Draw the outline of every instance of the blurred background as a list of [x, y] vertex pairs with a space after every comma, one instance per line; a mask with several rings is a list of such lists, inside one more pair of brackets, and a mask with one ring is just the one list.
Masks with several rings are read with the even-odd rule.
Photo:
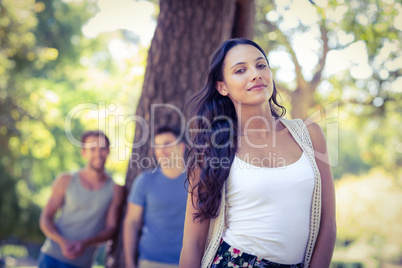
[[[79, 149], [71, 142], [71, 138], [79, 140], [81, 133], [88, 129], [102, 129], [111, 139], [111, 153], [106, 168], [118, 184], [129, 186], [133, 178], [127, 172], [135, 134], [134, 115], [146, 88], [148, 54], [154, 33], [166, 18], [158, 15], [168, 11], [181, 16], [168, 1], [100, 0], [0, 0], [0, 267], [33, 267], [44, 237], [39, 228], [39, 216], [50, 195], [52, 181], [62, 171], [79, 169], [84, 163]], [[226, 0], [237, 6], [247, 5], [252, 18], [251, 29], [248, 33], [267, 53], [288, 118], [309, 118], [321, 125], [327, 137], [336, 188], [338, 234], [332, 267], [402, 267], [402, 3], [398, 0], [322, 0], [312, 3], [306, 0], [249, 0], [244, 1]], [[190, 3], [186, 9], [193, 14], [202, 13], [207, 16], [208, 9], [199, 10]], [[97, 259], [97, 265], [103, 268], [105, 254], [102, 250]], [[190, 91], [201, 89], [197, 80]], [[175, 98], [185, 98], [177, 91]], [[179, 44], [186, 48], [185, 40]]]

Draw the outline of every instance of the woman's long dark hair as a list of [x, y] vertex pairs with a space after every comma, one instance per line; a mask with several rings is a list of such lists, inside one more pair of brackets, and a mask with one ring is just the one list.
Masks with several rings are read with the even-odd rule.
[[[197, 208], [198, 212], [194, 214], [194, 219], [204, 220], [213, 218], [217, 216], [221, 199], [221, 191], [224, 183], [228, 177], [231, 165], [234, 159], [237, 148], [238, 140], [237, 130], [238, 128], [236, 111], [233, 103], [229, 97], [221, 95], [216, 89], [216, 83], [223, 80], [223, 66], [226, 55], [231, 48], [240, 45], [251, 45], [259, 49], [268, 62], [266, 55], [262, 48], [254, 42], [249, 40], [236, 38], [223, 42], [213, 55], [207, 74], [207, 79], [205, 87], [190, 98], [185, 105], [186, 114], [191, 121], [190, 128], [186, 131], [190, 131], [191, 137], [187, 159], [189, 190], [194, 198], [194, 192], [198, 197], [198, 201], [195, 205], [193, 200], [193, 205]], [[271, 114], [276, 118], [282, 117], [286, 111], [284, 107], [279, 105], [276, 98], [278, 94], [274, 83], [272, 96], [269, 100]], [[195, 175], [195, 170], [200, 173], [200, 177], [198, 181], [191, 180]]]

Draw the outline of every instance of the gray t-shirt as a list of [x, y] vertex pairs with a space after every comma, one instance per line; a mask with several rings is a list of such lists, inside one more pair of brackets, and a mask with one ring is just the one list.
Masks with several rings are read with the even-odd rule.
[[132, 186], [128, 201], [143, 207], [144, 211], [142, 233], [139, 243], [139, 258], [145, 260], [155, 261], [164, 263], [179, 264], [180, 253], [182, 245], [184, 222], [186, 207], [187, 193], [187, 186], [185, 187], [186, 174], [184, 173], [174, 179], [167, 178], [159, 168], [155, 172], [145, 171], [136, 178]]
[[[55, 224], [58, 231], [61, 235], [70, 241], [75, 241], [80, 240], [94, 236], [99, 232], [104, 229], [107, 213], [111, 202], [113, 198], [114, 184], [111, 178], [107, 180], [102, 188], [96, 191], [89, 190], [83, 187], [79, 178], [79, 172], [72, 173], [71, 181], [65, 193], [64, 204], [62, 208], [60, 217], [55, 220]], [[60, 246], [55, 242], [47, 238], [41, 249], [42, 252], [62, 262], [81, 267], [91, 267], [96, 248], [95, 246], [87, 247], [83, 254], [76, 259], [72, 260], [67, 258], [62, 254]]]

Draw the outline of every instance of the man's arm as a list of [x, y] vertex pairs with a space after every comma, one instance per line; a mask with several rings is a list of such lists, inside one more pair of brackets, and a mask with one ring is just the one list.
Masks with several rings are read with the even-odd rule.
[[126, 216], [125, 215], [123, 234], [123, 240], [125, 259], [126, 268], [133, 268], [137, 267], [135, 263], [135, 257], [137, 253], [139, 234], [143, 224], [143, 218], [144, 208], [134, 203], [128, 202]]
[[71, 242], [64, 238], [58, 231], [55, 225], [54, 221], [54, 217], [58, 209], [62, 207], [64, 202], [65, 194], [66, 190], [70, 184], [71, 178], [71, 174], [60, 174], [56, 179], [53, 184], [51, 197], [41, 213], [40, 220], [40, 227], [45, 236], [59, 244], [60, 247], [64, 256], [71, 259], [75, 258], [75, 257], [72, 251], [72, 246]]
[[95, 235], [89, 238], [74, 242], [74, 245], [77, 252], [76, 257], [82, 254], [84, 249], [89, 246], [93, 245], [97, 245], [97, 244], [108, 240], [113, 237], [118, 226], [119, 216], [124, 194], [124, 189], [119, 185], [115, 184], [114, 187], [113, 199], [108, 209], [106, 220], [105, 228], [99, 232]]

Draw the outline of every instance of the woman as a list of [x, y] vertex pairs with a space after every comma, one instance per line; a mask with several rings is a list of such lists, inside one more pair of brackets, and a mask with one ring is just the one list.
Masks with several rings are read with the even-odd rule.
[[187, 106], [193, 113], [191, 118], [193, 133], [189, 155], [188, 178], [191, 190], [188, 197], [180, 268], [209, 267], [301, 267], [324, 268], [330, 265], [336, 235], [334, 186], [328, 158], [325, 137], [320, 127], [316, 123], [284, 119], [285, 110], [277, 101], [277, 92], [265, 53], [256, 43], [245, 39], [231, 39], [223, 43], [214, 54], [208, 72], [207, 83], [203, 90], [190, 100]]

